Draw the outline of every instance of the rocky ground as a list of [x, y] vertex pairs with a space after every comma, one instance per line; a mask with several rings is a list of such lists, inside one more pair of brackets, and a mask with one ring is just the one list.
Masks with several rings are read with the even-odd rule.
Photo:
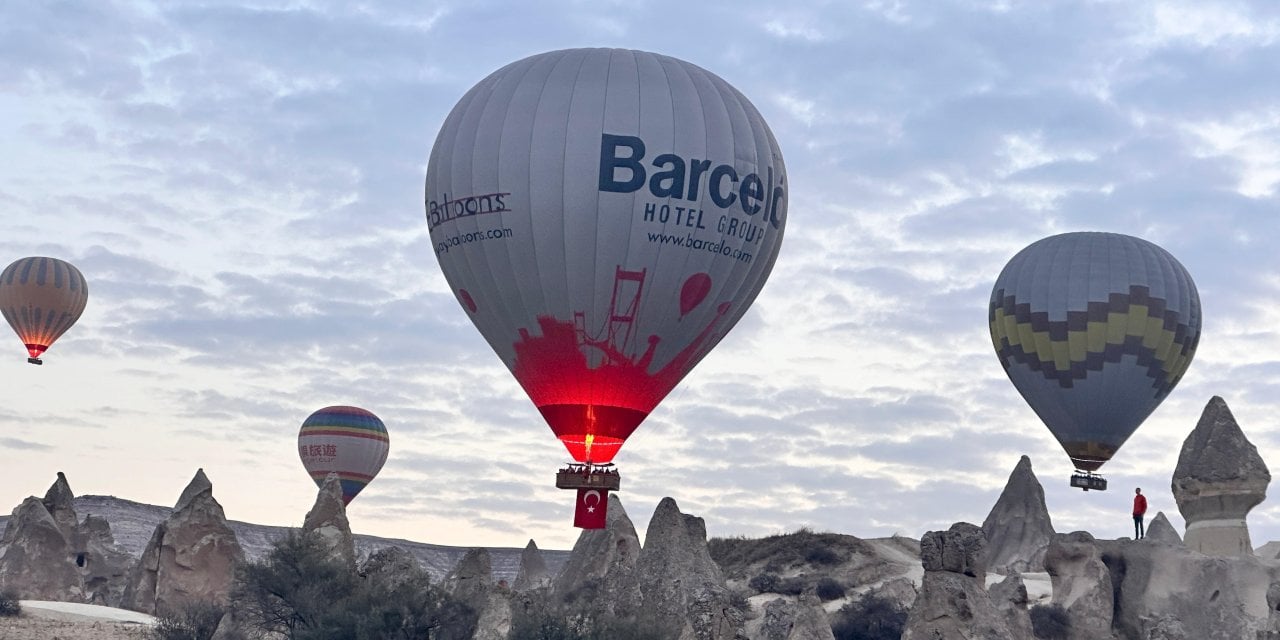
[[0, 640], [138, 640], [149, 638], [148, 628], [136, 624], [86, 620], [76, 621], [68, 621], [26, 616], [14, 618], [0, 618]]
[[24, 608], [22, 615], [15, 617], [0, 617], [0, 640], [138, 640], [150, 638], [151, 625], [138, 621], [149, 617], [135, 613], [112, 608], [64, 603], [28, 602], [23, 602]]

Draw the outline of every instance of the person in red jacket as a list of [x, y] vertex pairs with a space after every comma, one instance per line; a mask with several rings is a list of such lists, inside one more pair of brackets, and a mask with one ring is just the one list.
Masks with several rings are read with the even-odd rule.
[[1135, 488], [1135, 496], [1133, 506], [1133, 515], [1135, 530], [1135, 539], [1142, 539], [1144, 536], [1144, 518], [1147, 508], [1147, 500], [1141, 493], [1141, 488]]

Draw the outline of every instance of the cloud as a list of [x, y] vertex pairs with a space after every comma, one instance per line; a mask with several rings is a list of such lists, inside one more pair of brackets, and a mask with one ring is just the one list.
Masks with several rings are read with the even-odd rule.
[[13, 450], [30, 451], [50, 451], [54, 449], [52, 446], [33, 441], [15, 438], [6, 437], [0, 439], [0, 447]]

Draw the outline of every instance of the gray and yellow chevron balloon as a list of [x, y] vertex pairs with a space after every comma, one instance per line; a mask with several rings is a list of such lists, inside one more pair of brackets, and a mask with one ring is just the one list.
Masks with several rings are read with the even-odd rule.
[[989, 307], [989, 322], [994, 348], [1011, 381], [1067, 452], [1078, 470], [1095, 471], [1111, 457], [1181, 380], [1193, 357], [1201, 334], [1201, 308], [1197, 289], [1189, 273], [1173, 256], [1153, 242], [1115, 233], [1079, 232], [1057, 235], [1037, 241], [1016, 254], [1004, 268], [994, 286]]

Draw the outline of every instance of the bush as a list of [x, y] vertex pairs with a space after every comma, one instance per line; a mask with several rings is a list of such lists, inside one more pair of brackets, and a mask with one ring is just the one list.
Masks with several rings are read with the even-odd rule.
[[164, 612], [157, 617], [157, 623], [153, 630], [153, 636], [158, 640], [210, 640], [226, 612], [226, 607], [216, 602], [198, 601], [176, 609]]
[[824, 602], [838, 599], [844, 597], [846, 593], [845, 587], [837, 581], [831, 578], [824, 577], [818, 580], [815, 587], [815, 594]]
[[509, 640], [582, 640], [583, 636], [572, 629], [564, 618], [541, 613], [515, 617], [510, 631]]
[[0, 617], [13, 617], [21, 614], [21, 607], [18, 594], [13, 590], [0, 591]]
[[803, 594], [809, 586], [805, 578], [801, 577], [793, 577], [782, 579], [775, 590], [778, 594], [797, 596]]
[[776, 574], [767, 572], [758, 575], [750, 579], [747, 585], [758, 593], [776, 593], [780, 586], [781, 580]]
[[343, 562], [332, 556], [318, 536], [292, 532], [276, 543], [262, 561], [241, 566], [232, 595], [232, 606], [245, 626], [257, 632], [279, 635], [292, 640], [326, 640], [334, 638], [373, 638], [390, 640], [431, 637], [435, 640], [470, 638], [479, 615], [469, 607], [449, 597], [430, 585], [428, 575], [420, 569], [377, 568], [363, 579]]
[[1034, 605], [1029, 612], [1033, 632], [1036, 637], [1045, 640], [1064, 640], [1068, 637], [1071, 626], [1069, 616], [1063, 607], [1059, 605], [1042, 605]]
[[842, 607], [837, 613], [833, 622], [832, 631], [836, 640], [899, 640], [905, 629], [907, 618], [907, 610], [888, 598], [874, 593], [866, 593], [856, 600]]
[[668, 640], [679, 635], [678, 630], [668, 628], [653, 620], [645, 618], [604, 616], [597, 619], [585, 619], [576, 615], [570, 623], [569, 614], [560, 613], [538, 612], [515, 617], [508, 639], [513, 640]]
[[813, 540], [812, 545], [807, 550], [804, 557], [807, 562], [814, 565], [827, 566], [837, 565], [840, 561], [840, 557], [836, 553], [826, 546], [821, 546], [821, 541]]

